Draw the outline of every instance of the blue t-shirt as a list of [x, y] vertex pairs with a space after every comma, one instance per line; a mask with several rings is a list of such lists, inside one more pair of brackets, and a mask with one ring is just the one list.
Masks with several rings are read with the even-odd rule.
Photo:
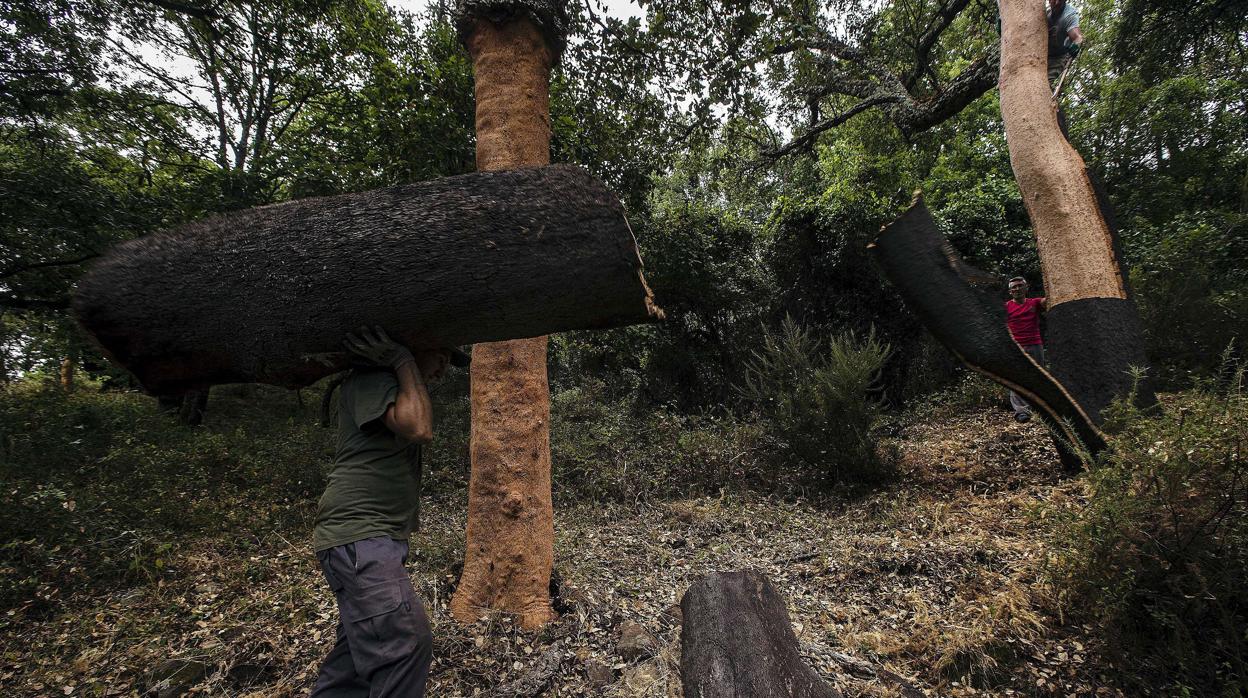
[[1069, 37], [1070, 30], [1079, 27], [1079, 10], [1067, 2], [1058, 17], [1054, 17], [1052, 10], [1048, 11], [1049, 45], [1048, 56], [1061, 55], [1072, 42]]

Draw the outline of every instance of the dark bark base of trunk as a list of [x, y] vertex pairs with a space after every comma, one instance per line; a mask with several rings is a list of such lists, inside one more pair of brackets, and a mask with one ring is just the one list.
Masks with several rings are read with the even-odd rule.
[[1142, 331], [1134, 303], [1124, 299], [1092, 298], [1063, 303], [1050, 309], [1047, 314], [1049, 359], [1051, 372], [1084, 408], [1095, 423], [1101, 424], [1103, 411], [1115, 398], [1125, 398], [1135, 391], [1137, 407], [1146, 408], [1156, 404], [1156, 397], [1147, 379], [1136, 386], [1131, 370], [1133, 366], [1147, 370], [1147, 360], [1138, 341]]
[[681, 600], [682, 628], [681, 676], [685, 698], [840, 698], [840, 694], [825, 682], [800, 657], [797, 639], [792, 630], [784, 601], [766, 577], [755, 571], [713, 573], [696, 581]]
[[569, 165], [466, 175], [363, 193], [296, 201], [223, 215], [118, 245], [81, 279], [73, 304], [78, 319], [111, 357], [126, 367], [154, 394], [177, 394], [219, 383], [260, 382], [294, 388], [306, 385], [348, 366], [341, 344], [344, 334], [363, 325], [381, 325], [396, 339], [416, 349], [528, 337], [574, 329], [604, 328], [661, 319], [642, 276], [636, 243], [617, 198], [583, 169]]
[[[920, 196], [907, 212], [883, 229], [871, 248], [886, 277], [896, 286], [906, 302], [932, 334], [967, 365], [1020, 394], [1037, 409], [1037, 413], [1072, 443], [1081, 443], [1094, 455], [1107, 447], [1104, 438], [1088, 414], [1056, 378], [1033, 361], [1012, 339], [1006, 326], [999, 280], [966, 264], [941, 235]], [[1071, 466], [1068, 456], [1062, 459], [1068, 470]]]
[[[1144, 347], [1144, 332], [1135, 303], [1115, 212], [1102, 181], [1091, 169], [1085, 168], [1099, 209], [1109, 231], [1115, 262], [1120, 270], [1127, 299], [1091, 298], [1059, 304], [1047, 313], [1050, 364], [1053, 373], [1083, 405], [1095, 423], [1102, 424], [1101, 412], [1116, 398], [1125, 397], [1134, 387], [1137, 407], [1148, 408], [1157, 404], [1152, 380], [1145, 380], [1136, 386], [1129, 372], [1130, 367], [1149, 369]], [[1069, 141], [1065, 113], [1059, 109], [1058, 117], [1063, 136]]]

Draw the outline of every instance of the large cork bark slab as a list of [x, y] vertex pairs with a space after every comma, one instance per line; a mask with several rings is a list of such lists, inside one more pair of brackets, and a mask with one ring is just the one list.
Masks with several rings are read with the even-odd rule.
[[[471, 469], [464, 569], [450, 606], [455, 618], [468, 624], [491, 610], [516, 614], [523, 628], [537, 628], [555, 618], [549, 594], [554, 535], [549, 436], [550, 409], [546, 367], [546, 337], [479, 345], [474, 346], [471, 380]], [[498, 22], [476, 16], [465, 33], [466, 44], [474, 62], [478, 169], [490, 171], [549, 162], [550, 133], [548, 84], [553, 55], [543, 35], [529, 18], [521, 13]]]
[[839, 698], [841, 694], [824, 682], [802, 659], [783, 599], [765, 576], [755, 571], [710, 573], [696, 581], [681, 599], [682, 621], [680, 670], [685, 698]]
[[1134, 389], [1139, 406], [1156, 404], [1150, 384], [1134, 385], [1131, 368], [1147, 368], [1142, 327], [1132, 298], [1110, 206], [1077, 151], [1069, 144], [1047, 80], [1047, 24], [1043, 0], [1000, 0], [1003, 32], [1000, 83], [1001, 106], [1013, 169], [1035, 230], [1046, 290], [1049, 334], [1047, 346], [1052, 372], [1079, 402], [1093, 421], [1100, 424], [1103, 409], [1116, 398], [1125, 397]]
[[298, 388], [343, 368], [349, 363], [340, 343], [345, 333], [363, 325], [379, 325], [414, 349], [541, 335], [547, 332], [628, 324], [660, 316], [640, 275], [641, 261], [618, 198], [582, 169], [567, 165], [492, 173], [480, 173], [350, 195], [301, 200], [219, 216], [119, 245], [88, 271], [77, 287], [73, 306], [82, 325], [115, 360], [132, 371], [144, 387], [157, 395], [174, 395], [220, 383], [254, 381]]
[[[1087, 412], [1059, 380], [1031, 359], [1010, 336], [1005, 322], [1004, 303], [996, 280], [966, 264], [942, 236], [920, 196], [909, 210], [884, 228], [870, 248], [884, 273], [899, 291], [908, 306], [935, 337], [968, 366], [1022, 395], [1067, 443], [1081, 443], [1094, 455], [1106, 447], [1105, 439]], [[1059, 441], [1058, 445], [1068, 469], [1078, 463]]]

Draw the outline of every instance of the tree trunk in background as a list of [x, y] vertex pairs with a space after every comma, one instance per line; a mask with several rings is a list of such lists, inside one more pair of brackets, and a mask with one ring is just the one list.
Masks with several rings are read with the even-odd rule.
[[76, 367], [74, 359], [66, 357], [62, 360], [60, 366], [60, 386], [63, 391], [68, 392], [72, 392], [74, 388], [75, 374]]
[[784, 600], [765, 576], [755, 571], [713, 573], [697, 580], [681, 599], [682, 618], [680, 672], [684, 695], [688, 698], [840, 698], [840, 694], [823, 680], [800, 656], [798, 643], [791, 626]]
[[[1115, 233], [1104, 217], [1083, 160], [1063, 136], [1047, 77], [1047, 25], [1044, 0], [1000, 0], [1003, 32], [1000, 83], [1001, 107], [1013, 169], [1036, 234], [1047, 298], [1048, 352], [1052, 372], [1098, 424], [1103, 410], [1114, 398], [1128, 395], [1134, 386], [1130, 367], [1147, 368], [1141, 322], [1128, 285]], [[1136, 397], [1141, 405], [1153, 404], [1156, 400], [1147, 383]]]
[[[491, 610], [516, 614], [522, 627], [534, 630], [555, 618], [549, 593], [554, 538], [549, 431], [550, 408], [546, 358], [547, 337], [474, 345], [471, 369], [471, 468], [464, 568], [450, 606], [455, 619], [469, 624]], [[478, 170], [494, 170], [546, 164], [550, 161], [549, 76], [554, 57], [552, 48], [532, 20], [522, 12], [495, 21], [484, 14], [471, 16], [462, 33], [474, 63]]]
[[198, 426], [202, 424], [206, 412], [210, 391], [209, 387], [204, 389], [189, 391], [182, 399], [178, 412], [179, 421], [184, 425], [193, 426]]

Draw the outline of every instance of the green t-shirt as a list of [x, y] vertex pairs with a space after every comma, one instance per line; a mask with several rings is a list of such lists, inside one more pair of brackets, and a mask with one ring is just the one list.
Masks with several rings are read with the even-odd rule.
[[373, 537], [384, 536], [406, 541], [416, 526], [419, 494], [419, 444], [407, 444], [395, 436], [384, 424], [382, 418], [387, 408], [395, 402], [399, 387], [395, 374], [383, 369], [353, 369], [341, 386], [338, 416], [338, 446], [328, 484], [320, 500], [313, 535], [314, 550], [319, 551]]

